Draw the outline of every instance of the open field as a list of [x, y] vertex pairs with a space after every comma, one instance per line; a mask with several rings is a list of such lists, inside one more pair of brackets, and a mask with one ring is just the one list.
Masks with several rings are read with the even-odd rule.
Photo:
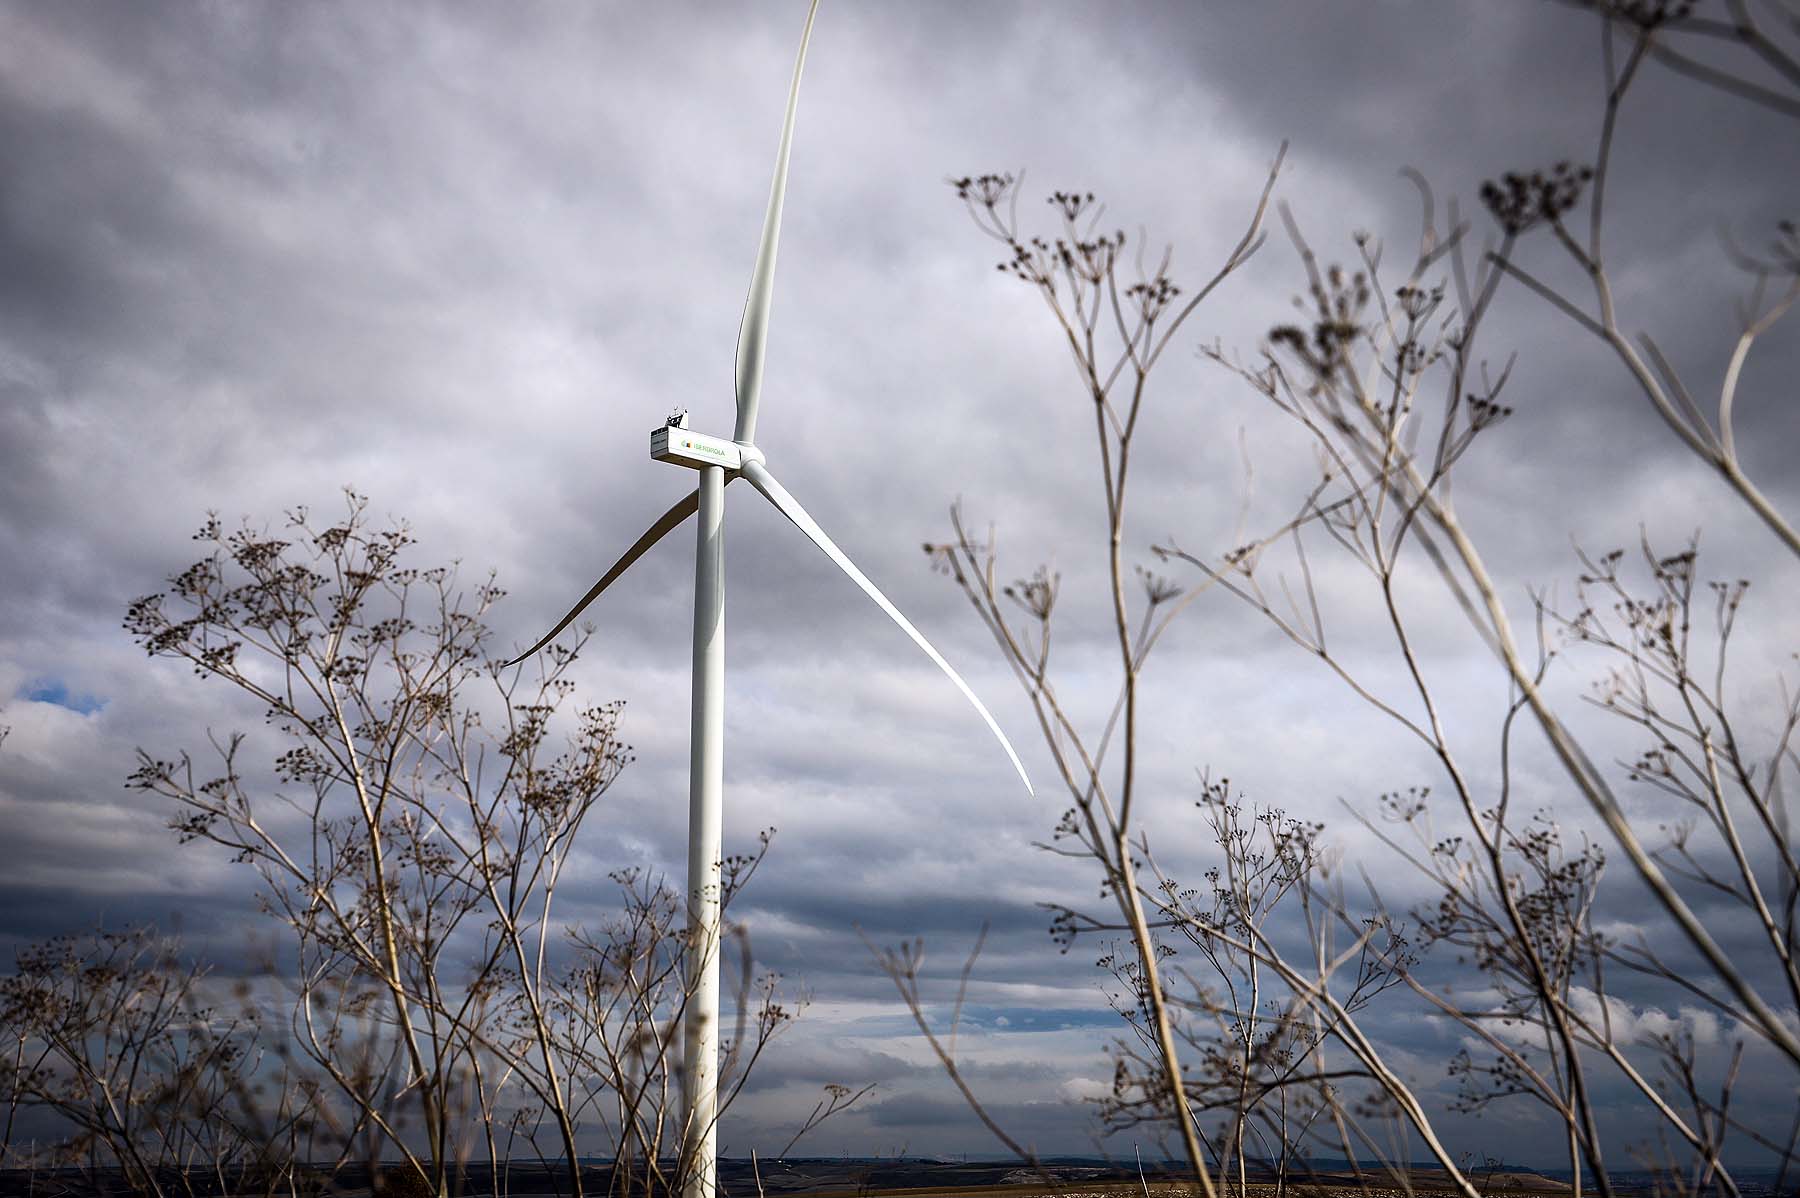
[[[764, 1198], [803, 1195], [807, 1198], [1130, 1198], [1147, 1194], [1152, 1198], [1188, 1198], [1200, 1194], [1196, 1187], [1148, 1166], [1141, 1181], [1134, 1168], [1050, 1163], [1044, 1167], [1061, 1188], [1050, 1188], [1036, 1171], [1011, 1162], [946, 1163], [921, 1161], [819, 1159], [763, 1162], [754, 1170], [749, 1160], [720, 1160], [719, 1176], [722, 1198], [757, 1198], [759, 1171]], [[77, 1169], [0, 1170], [0, 1198], [112, 1198], [132, 1193], [121, 1172], [103, 1169], [96, 1179]], [[508, 1198], [545, 1198], [567, 1192], [567, 1178], [560, 1166], [514, 1165], [500, 1184], [487, 1166], [470, 1163], [457, 1193], [468, 1195], [508, 1194]], [[1289, 1183], [1284, 1192], [1294, 1198], [1363, 1195], [1373, 1198], [1401, 1198], [1407, 1192], [1386, 1178], [1372, 1179], [1361, 1189], [1350, 1174], [1320, 1170], [1312, 1180]], [[1550, 1198], [1568, 1193], [1568, 1185], [1531, 1172], [1495, 1172], [1483, 1187], [1490, 1194]], [[368, 1167], [357, 1163], [339, 1170], [322, 1192], [344, 1198], [371, 1198], [374, 1192]], [[608, 1193], [608, 1169], [601, 1164], [583, 1167], [584, 1189], [594, 1196]], [[1411, 1178], [1414, 1191], [1428, 1194], [1449, 1189], [1443, 1174], [1417, 1169]], [[233, 1191], [201, 1178], [189, 1178], [194, 1193], [227, 1198]], [[1280, 1191], [1272, 1181], [1251, 1181], [1243, 1198], [1275, 1198]], [[172, 1175], [161, 1179], [170, 1193], [184, 1193], [184, 1185]]]
[[[1141, 1181], [1134, 1167], [1047, 1162], [1044, 1168], [1061, 1186], [1051, 1189], [1036, 1170], [1012, 1162], [972, 1163], [817, 1161], [765, 1162], [760, 1168], [763, 1195], [805, 1195], [809, 1198], [1002, 1198], [1128, 1198], [1148, 1192], [1153, 1198], [1189, 1198], [1201, 1192], [1191, 1182], [1174, 1178], [1163, 1170], [1147, 1166]], [[1243, 1198], [1273, 1198], [1284, 1192], [1297, 1198], [1342, 1194], [1366, 1194], [1378, 1198], [1406, 1193], [1387, 1176], [1366, 1173], [1361, 1187], [1351, 1172], [1321, 1168], [1303, 1180], [1290, 1179], [1284, 1190], [1268, 1177], [1248, 1183]], [[1482, 1177], [1484, 1191], [1497, 1195], [1546, 1196], [1567, 1194], [1571, 1186], [1527, 1170], [1505, 1169]], [[733, 1195], [756, 1194], [756, 1184], [744, 1162], [720, 1162], [721, 1186]], [[1446, 1176], [1438, 1170], [1414, 1169], [1409, 1180], [1415, 1192], [1438, 1192], [1450, 1189]]]

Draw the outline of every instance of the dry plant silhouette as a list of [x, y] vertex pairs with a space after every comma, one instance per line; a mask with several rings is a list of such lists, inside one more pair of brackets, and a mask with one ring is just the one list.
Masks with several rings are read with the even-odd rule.
[[[489, 1183], [504, 1188], [512, 1160], [533, 1159], [574, 1196], [596, 1183], [578, 1164], [584, 1155], [614, 1158], [597, 1182], [610, 1195], [673, 1193], [685, 1175], [678, 1038], [691, 944], [680, 894], [637, 870], [615, 872], [617, 911], [599, 929], [564, 928], [555, 912], [581, 833], [632, 756], [619, 737], [619, 703], [568, 710], [577, 648], [551, 648], [541, 675], [529, 682], [489, 653], [483, 616], [503, 596], [491, 577], [465, 594], [452, 568], [416, 570], [402, 560], [412, 540], [403, 526], [371, 528], [364, 498], [351, 492], [341, 520], [323, 525], [295, 510], [280, 534], [208, 520], [196, 535], [208, 554], [128, 610], [126, 628], [147, 653], [189, 661], [198, 675], [232, 684], [261, 706], [269, 732], [213, 737], [213, 761], [143, 752], [129, 785], [174, 803], [171, 825], [182, 841], [222, 849], [256, 873], [258, 905], [286, 932], [281, 947], [233, 992], [242, 1014], [225, 1017], [209, 999], [204, 968], [182, 964], [178, 945], [146, 930], [61, 939], [21, 952], [15, 974], [0, 983], [0, 1021], [15, 1052], [0, 1068], [9, 1114], [36, 1107], [60, 1117], [67, 1133], [45, 1159], [121, 1168], [133, 1190], [159, 1194], [209, 1176], [222, 1188], [316, 1188], [359, 1159], [383, 1192], [465, 1190], [471, 1155], [482, 1154]], [[730, 1108], [765, 1048], [806, 1002], [755, 969], [746, 928], [732, 926], [739, 973], [735, 1033], [722, 1041], [722, 1112]], [[722, 861], [726, 905], [748, 884], [768, 849], [772, 828], [753, 851]], [[835, 1090], [802, 1133], [867, 1093]], [[559, 722], [573, 725], [560, 747], [551, 738]]]
[[[1126, 479], [1148, 376], [1176, 328], [1259, 245], [1269, 189], [1225, 266], [1183, 307], [1165, 255], [1121, 286], [1122, 233], [1101, 234], [1092, 194], [1052, 193], [1057, 233], [1033, 237], [1020, 226], [1015, 178], [995, 173], [950, 181], [980, 229], [1008, 251], [998, 266], [1044, 299], [1093, 413], [1108, 527], [1106, 584], [1118, 654], [1118, 701], [1100, 729], [1079, 729], [1057, 698], [1050, 637], [1062, 579], [1045, 567], [1004, 586], [995, 535], [977, 542], [954, 507], [951, 539], [925, 552], [968, 596], [1034, 705], [1047, 748], [1073, 801], [1048, 849], [1097, 864], [1108, 915], [1054, 905], [1054, 938], [1119, 937], [1097, 961], [1121, 986], [1114, 1003], [1131, 1033], [1114, 1045], [1113, 1091], [1095, 1103], [1106, 1128], [1157, 1125], [1174, 1136], [1204, 1194], [1306, 1174], [1308, 1154], [1378, 1161], [1390, 1183], [1411, 1190], [1410, 1155], [1421, 1147], [1456, 1191], [1474, 1198], [1487, 1182], [1448, 1150], [1394, 1053], [1368, 1026], [1370, 1013], [1406, 1001], [1460, 1029], [1464, 1046], [1449, 1063], [1462, 1112], [1516, 1100], [1538, 1102], [1560, 1128], [1574, 1192], [1616, 1190], [1594, 1087], [1622, 1094], [1650, 1133], [1636, 1149], [1668, 1194], [1740, 1193], [1723, 1155], [1728, 1140], [1763, 1148], [1787, 1185], [1800, 1124], [1732, 1106], [1747, 1045], [1800, 1093], [1799, 865], [1782, 796], [1794, 768], [1800, 690], [1779, 665], [1755, 664], [1783, 697], [1755, 706], [1726, 663], [1746, 602], [1746, 579], [1705, 580], [1694, 540], [1667, 551], [1648, 533], [1635, 553], [1580, 554], [1572, 609], [1537, 591], [1523, 631], [1451, 496], [1458, 464], [1513, 411], [1502, 400], [1511, 368], [1489, 371], [1482, 327], [1504, 286], [1553, 305], [1576, 335], [1597, 338], [1678, 441], [1718, 474], [1783, 551], [1800, 555], [1793, 523], [1744, 470], [1733, 433], [1734, 404], [1746, 357], [1800, 296], [1800, 250], [1790, 221], [1758, 252], [1726, 248], [1749, 282], [1711, 418], [1652, 335], [1627, 336], [1602, 245], [1614, 147], [1632, 83], [1654, 62], [1769, 111], [1800, 117], [1800, 13], [1776, 3], [1762, 22], [1747, 1], [1586, 0], [1601, 37], [1605, 92], [1594, 161], [1500, 175], [1479, 196], [1497, 232], [1482, 248], [1452, 202], [1441, 229], [1432, 187], [1412, 171], [1423, 205], [1418, 249], [1396, 273], [1369, 236], [1356, 235], [1351, 266], [1322, 264], [1284, 204], [1278, 210], [1304, 269], [1303, 323], [1278, 323], [1249, 362], [1211, 346], [1201, 352], [1298, 426], [1318, 463], [1317, 480], [1278, 528], [1205, 553], [1170, 542], [1149, 547], [1168, 577], [1146, 562], [1127, 568]], [[1435, 761], [1438, 775], [1351, 813], [1436, 897], [1408, 910], [1391, 910], [1366, 869], [1354, 903], [1319, 826], [1253, 805], [1201, 774], [1201, 834], [1217, 855], [1200, 888], [1165, 875], [1134, 815], [1143, 664], [1171, 619], [1209, 589], [1233, 596]], [[1452, 725], [1419, 627], [1449, 601], [1496, 662], [1512, 696], [1498, 729]], [[1642, 736], [1641, 755], [1605, 770], [1543, 686], [1562, 663], [1598, 674], [1592, 702]], [[1703, 1068], [1692, 1025], [1642, 1030], [1611, 980], [1631, 976], [1633, 1002], [1661, 996], [1713, 1013], [1730, 1044], [1721, 1068]], [[1519, 794], [1517, 736], [1535, 725], [1588, 819], [1558, 814]], [[1398, 688], [1332, 632], [1337, 612], [1377, 610]], [[1641, 933], [1608, 936], [1593, 921], [1603, 882], [1644, 894]], [[1526, 260], [1541, 245], [1569, 258], [1593, 287], [1587, 305], [1543, 283]], [[1626, 816], [1615, 786], [1646, 787], [1664, 800], [1660, 844]], [[879, 957], [927, 1034], [914, 947]], [[1500, 744], [1498, 776], [1481, 778], [1466, 759], [1484, 737]], [[971, 1107], [995, 1126], [957, 1070], [954, 1049], [930, 1040]]]
[[16, 973], [0, 980], [0, 1021], [15, 1049], [8, 1073], [7, 1166], [17, 1168], [12, 1132], [21, 1105], [49, 1108], [72, 1129], [58, 1154], [88, 1163], [91, 1177], [102, 1161], [116, 1162], [132, 1191], [149, 1194], [223, 1192], [228, 1184], [241, 1192], [274, 1193], [291, 1185], [290, 1164], [314, 1146], [322, 1124], [316, 1089], [283, 1064], [267, 1062], [266, 1036], [253, 1006], [231, 1016], [205, 1002], [202, 970], [181, 960], [177, 943], [143, 928], [56, 938], [19, 953]]

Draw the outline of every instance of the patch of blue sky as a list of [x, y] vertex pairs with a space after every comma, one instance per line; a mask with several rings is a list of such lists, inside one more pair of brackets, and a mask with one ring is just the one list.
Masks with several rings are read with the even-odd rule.
[[32, 685], [24, 691], [21, 697], [29, 701], [56, 705], [83, 715], [93, 714], [105, 706], [105, 700], [88, 694], [72, 693], [61, 679], [49, 679]]

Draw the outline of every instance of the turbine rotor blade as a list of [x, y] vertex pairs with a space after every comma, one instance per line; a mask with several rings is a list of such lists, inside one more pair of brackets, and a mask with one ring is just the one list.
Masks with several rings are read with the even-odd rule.
[[795, 64], [759, 250], [741, 322], [735, 365], [735, 390], [738, 412], [733, 440], [753, 444], [767, 333], [767, 327], [799, 88], [818, 1], [812, 0]]
[[761, 463], [751, 460], [742, 465], [741, 474], [811, 540], [902, 628], [956, 685], [981, 716], [1005, 750], [1029, 793], [1035, 793], [1018, 755], [990, 712], [967, 684], [942, 656], [878, 588], [862, 573]]
[[539, 651], [561, 632], [618, 577], [659, 540], [677, 527], [698, 510], [699, 493], [696, 489], [665, 512], [542, 639], [518, 657], [506, 663], [505, 668], [515, 665]]

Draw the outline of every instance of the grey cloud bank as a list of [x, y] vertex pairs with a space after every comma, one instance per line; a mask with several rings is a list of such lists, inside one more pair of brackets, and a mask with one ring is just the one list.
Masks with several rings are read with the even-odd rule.
[[[260, 713], [170, 662], [147, 662], [118, 628], [125, 605], [196, 555], [189, 536], [208, 509], [270, 522], [295, 504], [334, 511], [345, 483], [413, 525], [420, 565], [458, 559], [472, 584], [493, 567], [510, 594], [492, 619], [501, 646], [526, 646], [689, 481], [646, 459], [644, 437], [676, 405], [721, 434], [731, 422], [731, 355], [803, 6], [73, 6], [0, 2], [0, 722], [12, 730], [0, 752], [0, 939], [9, 945], [96, 921], [172, 920], [227, 963], [261, 930], [242, 875], [165, 831], [166, 811], [122, 786], [136, 749], [203, 748], [206, 732], [259, 727]], [[1027, 216], [1053, 186], [1100, 192], [1119, 227], [1176, 245], [1176, 279], [1202, 279], [1234, 241], [1280, 140], [1291, 140], [1281, 195], [1325, 259], [1349, 259], [1352, 229], [1373, 229], [1398, 261], [1416, 229], [1417, 195], [1395, 172], [1410, 164], [1473, 214], [1478, 183], [1500, 171], [1590, 155], [1598, 116], [1598, 39], [1591, 17], [1553, 4], [827, 4], [802, 94], [758, 437], [782, 480], [982, 694], [1042, 784], [1052, 776], [1026, 702], [961, 598], [918, 555], [959, 495], [975, 529], [996, 522], [1008, 577], [1050, 560], [1065, 574], [1064, 697], [1089, 727], [1111, 706], [1091, 418], [1054, 326], [969, 225], [944, 176], [1024, 167]], [[742, 911], [760, 953], [815, 996], [723, 1136], [728, 1151], [777, 1148], [825, 1081], [880, 1081], [879, 1101], [808, 1142], [817, 1151], [989, 1152], [857, 938], [926, 937], [941, 1004], [977, 928], [992, 923], [962, 1041], [973, 1083], [1020, 1138], [1052, 1151], [1084, 1148], [1109, 1026], [1092, 948], [1056, 955], [1039, 902], [1089, 897], [1091, 874], [1037, 851], [1065, 802], [1022, 797], [1005, 760], [933, 667], [773, 511], [729, 493], [726, 851], [772, 823], [781, 834]], [[1702, 535], [1703, 573], [1752, 578], [1743, 685], [1764, 688], [1800, 633], [1799, 573], [1647, 412], [1601, 351], [1520, 290], [1504, 292], [1488, 344], [1522, 350], [1509, 395], [1519, 414], [1477, 449], [1457, 495], [1520, 614], [1530, 586], [1569, 585], [1572, 536], [1594, 549]], [[1253, 615], [1205, 598], [1175, 628], [1147, 676], [1146, 827], [1173, 869], [1196, 879], [1210, 858], [1192, 808], [1199, 767], [1230, 776], [1249, 798], [1326, 820], [1351, 861], [1382, 860], [1341, 806], [1430, 778], [1432, 764]], [[1749, 241], [1793, 211], [1800, 153], [1788, 124], [1659, 72], [1626, 113], [1616, 179], [1620, 306], [1696, 379], [1719, 377], [1741, 280], [1719, 247], [1720, 226]], [[1253, 520], [1282, 514], [1312, 470], [1290, 433], [1192, 347], [1206, 340], [1251, 355], [1301, 284], [1293, 249], [1279, 236], [1197, 316], [1154, 381], [1134, 496], [1133, 555], [1172, 535], [1198, 552], [1228, 543], [1241, 493], [1240, 428], [1257, 464]], [[638, 759], [611, 794], [569, 898], [572, 917], [603, 910], [611, 867], [679, 869], [686, 807], [688, 540], [674, 535], [586, 613], [598, 630], [575, 674], [588, 700], [623, 699]], [[1746, 466], [1785, 511], [1800, 506], [1795, 338], [1778, 330], [1750, 361], [1739, 406]], [[1488, 778], [1506, 682], [1448, 603], [1424, 645]], [[1440, 1101], [1453, 1031], [1398, 1015], [1378, 1024]], [[1380, 684], [1399, 680], [1373, 608], [1345, 605], [1333, 629]], [[1478, 1152], [1538, 1125], [1505, 1107], [1486, 1122], [1448, 1121], [1456, 1146]], [[1567, 787], [1533, 739], [1529, 804], [1574, 810]], [[1551, 679], [1571, 707], [1588, 678], [1577, 663]], [[1703, 1022], [1671, 1004], [1638, 1020]], [[1621, 875], [1615, 917], [1635, 910]]]

